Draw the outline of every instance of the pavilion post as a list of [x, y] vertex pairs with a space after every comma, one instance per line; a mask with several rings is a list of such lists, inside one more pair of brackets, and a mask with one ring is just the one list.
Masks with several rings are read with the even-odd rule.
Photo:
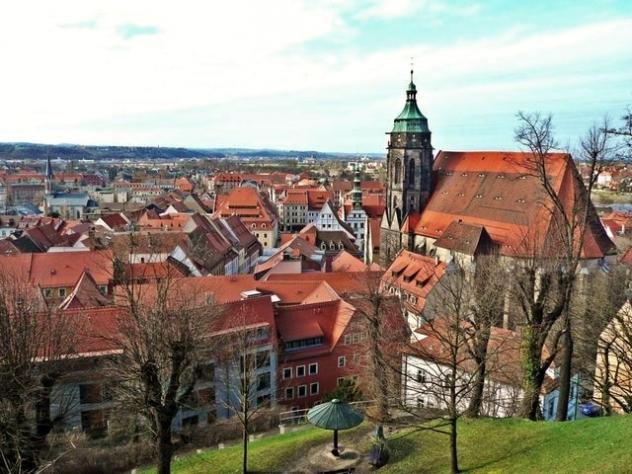
[[333, 441], [333, 447], [332, 454], [335, 456], [339, 456], [338, 441], [338, 430], [334, 430]]

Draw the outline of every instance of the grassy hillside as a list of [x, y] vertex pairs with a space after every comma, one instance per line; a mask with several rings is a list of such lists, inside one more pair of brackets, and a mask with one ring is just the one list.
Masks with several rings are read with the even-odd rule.
[[[632, 473], [632, 417], [613, 417], [565, 423], [537, 423], [520, 420], [494, 420], [462, 421], [459, 431], [460, 466], [465, 472], [481, 473]], [[447, 436], [435, 432], [406, 430], [389, 437], [392, 454], [390, 463], [378, 472], [388, 474], [433, 473], [449, 472], [449, 459], [447, 449]], [[309, 449], [330, 440], [330, 433], [309, 428], [298, 432], [267, 438], [251, 443], [250, 469], [262, 472], [280, 471], [304, 457]], [[183, 456], [174, 463], [174, 472], [185, 474], [208, 472], [225, 473], [240, 472], [241, 451], [237, 445], [221, 451], [214, 450]]]
[[[537, 423], [521, 420], [493, 420], [465, 421], [459, 426], [460, 469], [475, 473], [632, 473], [632, 417], [613, 417], [565, 423]], [[449, 461], [446, 436], [435, 433], [423, 432], [405, 436], [393, 442], [394, 457], [383, 473], [433, 472], [449, 472]]]

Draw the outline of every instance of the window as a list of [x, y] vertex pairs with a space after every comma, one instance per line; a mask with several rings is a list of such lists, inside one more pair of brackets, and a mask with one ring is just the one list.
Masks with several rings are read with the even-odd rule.
[[58, 292], [59, 296], [59, 297], [64, 298], [66, 295], [66, 289], [64, 288], [59, 288]]
[[292, 400], [294, 397], [294, 389], [293, 387], [289, 387], [285, 389], [285, 399], [288, 400]]
[[346, 366], [346, 357], [344, 356], [339, 356], [338, 359], [338, 368], [341, 368]]
[[299, 398], [303, 398], [307, 396], [307, 385], [301, 385], [299, 386], [298, 387], [297, 394]]
[[425, 383], [426, 381], [426, 376], [424, 371], [418, 368], [416, 376], [416, 381], [419, 383]]
[[48, 288], [45, 288], [44, 290], [44, 294], [45, 298], [51, 298], [52, 296], [52, 289]]
[[305, 375], [305, 365], [301, 365], [296, 367], [296, 376], [299, 377], [304, 377]]
[[345, 378], [343, 377], [338, 377], [336, 382], [337, 384], [337, 386], [339, 386], [344, 382]]
[[314, 375], [318, 374], [318, 363], [310, 363], [308, 367], [308, 371], [309, 375]]
[[207, 363], [205, 364], [201, 364], [196, 368], [197, 382], [210, 382], [214, 380], [215, 368], [213, 363]]
[[271, 398], [270, 394], [265, 394], [267, 395], [258, 396], [257, 399], [257, 406], [259, 406], [266, 407], [270, 405]]
[[401, 161], [398, 157], [395, 162], [393, 179], [394, 183], [400, 183], [401, 179]]
[[323, 336], [318, 337], [305, 339], [295, 341], [291, 341], [287, 342], [284, 346], [285, 350], [295, 350], [307, 347], [319, 345], [323, 344]]
[[270, 388], [271, 382], [271, 377], [269, 372], [265, 372], [267, 373], [260, 374], [258, 375], [257, 380], [257, 390], [266, 390]]
[[353, 363], [357, 365], [358, 364], [360, 363], [361, 359], [361, 354], [359, 353], [354, 353], [353, 356]]
[[256, 360], [256, 365], [257, 369], [258, 369], [271, 366], [270, 365], [270, 361], [269, 352], [267, 351], [261, 351], [257, 353]]
[[292, 373], [293, 371], [291, 367], [287, 368], [284, 368], [283, 371], [283, 379], [288, 379], [292, 378]]
[[100, 385], [94, 383], [92, 384], [79, 384], [79, 395], [81, 404], [87, 404], [100, 403], [102, 402], [101, 389]]
[[310, 384], [310, 395], [317, 395], [319, 392], [319, 383], [317, 382], [315, 382]]

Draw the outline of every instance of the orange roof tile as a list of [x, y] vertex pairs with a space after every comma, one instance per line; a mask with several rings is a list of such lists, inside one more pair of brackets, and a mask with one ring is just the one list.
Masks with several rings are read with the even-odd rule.
[[22, 254], [11, 256], [4, 256], [0, 258], [0, 264], [17, 269], [26, 273], [33, 284], [38, 285], [42, 288], [67, 287], [74, 287], [86, 269], [98, 285], [107, 285], [113, 277], [112, 251], [107, 251], [82, 251]]
[[382, 280], [384, 285], [389, 286], [395, 286], [407, 294], [416, 296], [416, 300], [405, 299], [406, 303], [412, 310], [419, 313], [423, 310], [427, 297], [444, 273], [446, 269], [446, 264], [438, 261], [434, 258], [421, 255], [405, 250], [401, 250], [383, 276]]
[[[443, 151], [438, 154], [433, 166], [435, 177], [434, 190], [415, 228], [415, 234], [436, 238], [441, 236], [452, 222], [460, 220], [465, 223], [484, 227], [493, 240], [500, 245], [501, 253], [505, 255], [524, 255], [534, 244], [540, 245], [550, 235], [552, 218], [550, 211], [541, 204], [549, 199], [533, 170], [533, 154], [517, 152], [461, 152]], [[550, 153], [547, 159], [547, 172], [554, 188], [566, 206], [571, 206], [581, 184], [570, 155], [563, 153]], [[612, 251], [614, 247], [600, 226], [591, 225], [584, 250], [584, 258], [596, 258]]]

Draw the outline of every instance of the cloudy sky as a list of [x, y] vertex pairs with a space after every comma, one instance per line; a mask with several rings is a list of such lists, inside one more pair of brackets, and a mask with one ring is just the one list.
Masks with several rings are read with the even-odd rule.
[[420, 106], [430, 122], [436, 149], [514, 149], [512, 136], [517, 110], [553, 112], [560, 141], [567, 142], [606, 113], [616, 119], [632, 101], [632, 1], [481, 0], [235, 0], [225, 1], [91, 0], [19, 1], [0, 4], [0, 141], [207, 147], [266, 147], [325, 151], [380, 152], [386, 147], [386, 132], [403, 105], [411, 55], [414, 59]]

